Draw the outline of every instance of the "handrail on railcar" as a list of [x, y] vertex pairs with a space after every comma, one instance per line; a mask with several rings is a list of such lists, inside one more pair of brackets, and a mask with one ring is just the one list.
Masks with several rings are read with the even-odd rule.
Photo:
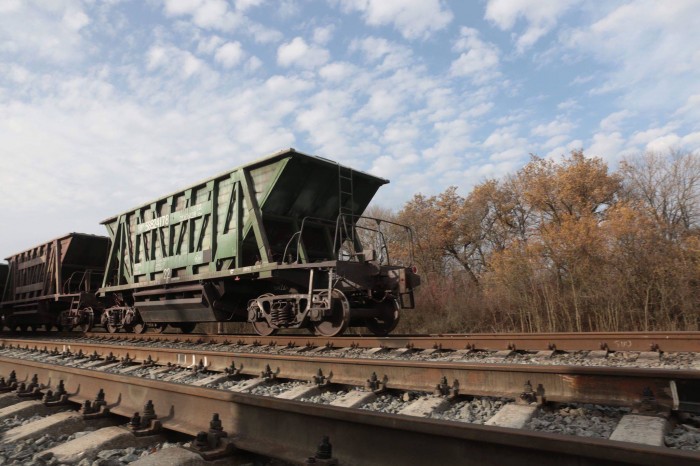
[[[323, 225], [331, 226], [335, 225], [335, 230], [333, 244], [333, 252], [337, 261], [339, 258], [339, 253], [342, 246], [342, 232], [340, 228], [341, 221], [346, 217], [353, 217], [352, 226], [363, 230], [372, 231], [379, 234], [381, 238], [381, 249], [386, 255], [387, 266], [391, 264], [386, 238], [384, 234], [381, 230], [381, 224], [385, 223], [399, 227], [409, 234], [409, 261], [412, 266], [414, 259], [414, 252], [413, 231], [411, 227], [407, 225], [379, 218], [350, 214], [339, 214], [335, 221], [322, 218], [308, 216], [303, 218], [301, 224], [300, 229], [292, 235], [285, 247], [283, 257], [287, 257], [287, 252], [296, 237], [296, 256], [295, 261], [299, 263], [299, 253], [301, 248], [303, 233], [307, 221]], [[375, 229], [368, 226], [358, 225], [358, 221], [362, 219], [371, 220], [377, 222], [377, 228]], [[355, 257], [360, 254], [354, 254], [350, 257]]]

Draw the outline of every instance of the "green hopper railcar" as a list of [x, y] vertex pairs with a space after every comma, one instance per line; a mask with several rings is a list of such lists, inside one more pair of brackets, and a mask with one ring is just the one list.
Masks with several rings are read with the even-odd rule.
[[4, 325], [14, 330], [18, 329], [25, 330], [43, 327], [50, 328], [56, 326], [64, 330], [79, 326], [86, 330], [92, 327], [95, 317], [99, 317], [101, 310], [100, 302], [96, 297], [97, 290], [103, 280], [104, 263], [109, 247], [109, 241], [107, 237], [79, 233], [70, 233], [11, 256], [6, 259], [8, 263], [5, 287], [0, 305]]
[[[280, 329], [306, 328], [320, 335], [331, 336], [340, 334], [349, 326], [362, 326], [379, 335], [388, 334], [397, 324], [400, 309], [413, 307], [413, 290], [419, 283], [419, 277], [407, 258], [403, 264], [391, 264], [381, 228], [384, 223], [376, 218], [364, 225], [363, 231], [369, 229], [379, 245], [369, 249], [362, 241], [368, 237], [360, 231], [360, 217], [379, 188], [389, 181], [339, 165], [333, 161], [287, 149], [110, 218], [103, 222], [112, 241], [100, 295], [105, 303], [101, 321], [110, 333], [119, 330], [142, 332], [148, 327], [160, 332], [170, 325], [189, 333], [198, 322], [249, 322], [259, 335], [271, 335]], [[410, 229], [391, 223], [391, 228], [405, 231], [408, 245]]]

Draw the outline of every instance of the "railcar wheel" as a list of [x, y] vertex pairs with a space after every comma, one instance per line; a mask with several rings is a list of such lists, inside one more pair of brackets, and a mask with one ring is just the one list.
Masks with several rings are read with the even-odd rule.
[[342, 334], [348, 326], [350, 314], [350, 306], [348, 301], [344, 294], [338, 290], [333, 290], [331, 300], [331, 307], [330, 305], [331, 314], [324, 317], [324, 320], [314, 323], [316, 334], [320, 336], [333, 337]]
[[196, 323], [189, 322], [187, 323], [182, 323], [178, 325], [178, 327], [181, 331], [183, 333], [188, 334], [193, 332], [196, 326]]
[[85, 315], [83, 321], [79, 326], [83, 332], [88, 332], [92, 330], [94, 323], [94, 313], [92, 308], [85, 308]]
[[[279, 329], [272, 327], [264, 317], [261, 318], [262, 311], [256, 299], [249, 302], [248, 314], [254, 330], [259, 336], [270, 336], [276, 334]], [[274, 295], [271, 293], [265, 293], [258, 297], [263, 299]], [[261, 320], [254, 320], [257, 318]]]
[[159, 334], [164, 332], [168, 325], [167, 323], [158, 323], [156, 324], [152, 324], [152, 326], [153, 332]]
[[108, 324], [106, 324], [105, 327], [109, 334], [110, 333], [117, 333], [119, 329], [118, 328], [116, 325]]
[[142, 334], [146, 331], [147, 327], [147, 323], [140, 322], [124, 328], [129, 332], [132, 332], [136, 334]]
[[263, 336], [270, 336], [276, 334], [278, 329], [272, 328], [266, 320], [261, 320], [263, 321], [258, 321], [252, 322], [253, 329], [258, 335]]
[[378, 310], [378, 315], [367, 320], [365, 324], [368, 330], [373, 334], [377, 336], [385, 336], [395, 329], [399, 321], [399, 310], [393, 305], [388, 303], [380, 310]]

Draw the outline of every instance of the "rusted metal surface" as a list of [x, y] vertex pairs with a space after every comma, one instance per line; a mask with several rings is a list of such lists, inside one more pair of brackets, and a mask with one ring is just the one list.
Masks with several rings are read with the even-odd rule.
[[1, 262], [0, 263], [0, 302], [2, 302], [4, 298], [4, 290], [6, 285], [8, 274], [9, 268], [8, 264]]
[[529, 464], [548, 465], [620, 465], [627, 464], [679, 466], [697, 464], [700, 454], [626, 443], [573, 437], [425, 419], [409, 419], [405, 417], [325, 406], [181, 385], [132, 377], [0, 357], [0, 373], [6, 374], [15, 369], [20, 382], [37, 374], [40, 383], [53, 386], [62, 379], [72, 400], [79, 402], [93, 398], [100, 389], [104, 390], [107, 404], [112, 412], [130, 417], [134, 412], [142, 410], [148, 400], [154, 400], [156, 415], [164, 427], [193, 435], [207, 428], [213, 413], [219, 413], [222, 426], [237, 446], [243, 449], [300, 463], [312, 456], [322, 436], [329, 436], [333, 447], [333, 457], [345, 465], [411, 465], [440, 464], [517, 465]]
[[0, 301], [0, 310], [3, 320], [2, 324], [11, 329], [59, 325], [59, 313], [66, 311], [83, 298], [93, 302], [94, 294], [102, 280], [102, 271], [108, 247], [107, 237], [78, 233], [71, 233], [11, 256], [7, 258], [9, 267], [6, 289]]
[[457, 380], [461, 394], [519, 397], [527, 383], [548, 400], [566, 402], [570, 401], [627, 405], [642, 402], [646, 388], [650, 389], [659, 405], [668, 408], [673, 406], [671, 380], [681, 387], [686, 382], [697, 383], [700, 379], [700, 371], [626, 368], [509, 364], [474, 364], [446, 362], [374, 359], [315, 357], [256, 353], [243, 353], [193, 350], [85, 343], [56, 343], [1, 339], [2, 344], [33, 348], [63, 351], [67, 349], [74, 353], [81, 351], [85, 354], [96, 352], [104, 357], [110, 353], [118, 357], [128, 356], [138, 361], [151, 359], [162, 365], [169, 364], [184, 366], [203, 364], [211, 370], [223, 372], [233, 364], [244, 374], [257, 376], [269, 366], [274, 370], [279, 369], [279, 378], [309, 380], [321, 370], [325, 374], [333, 373], [332, 383], [363, 386], [373, 373], [381, 380], [386, 380], [388, 388], [431, 392], [444, 376], [450, 384]]
[[[534, 351], [552, 349], [567, 351], [598, 350], [605, 349], [612, 351], [700, 352], [700, 332], [592, 332], [590, 333], [539, 333], [535, 334], [519, 333], [448, 335], [392, 335], [391, 337], [349, 336], [330, 338], [326, 337], [318, 338], [308, 335], [279, 335], [272, 337], [262, 337], [258, 335], [189, 335], [185, 337], [181, 334], [148, 334], [137, 337], [168, 340], [183, 340], [188, 338], [192, 341], [200, 340], [213, 343], [234, 342], [284, 345], [291, 343], [299, 347], [311, 343], [317, 346], [331, 344], [335, 347], [345, 347], [353, 345], [369, 348], [375, 347], [396, 348], [412, 347], [425, 349], [436, 347], [452, 350], [471, 348], [478, 350], [503, 350], [510, 349], [526, 351]], [[132, 339], [134, 335], [117, 335], [113, 338]], [[89, 333], [89, 337], [103, 337], [103, 333]]]

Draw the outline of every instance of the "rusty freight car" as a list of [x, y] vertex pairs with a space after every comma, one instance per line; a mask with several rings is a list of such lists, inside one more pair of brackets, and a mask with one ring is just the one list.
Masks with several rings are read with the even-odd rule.
[[4, 298], [4, 290], [6, 285], [9, 267], [8, 264], [4, 263], [0, 263], [0, 301], [1, 303]]
[[[408, 260], [400, 264], [390, 262], [385, 242], [371, 249], [362, 243], [363, 235], [358, 233], [358, 220], [379, 188], [389, 181], [340, 165], [333, 161], [288, 149], [222, 174], [115, 216], [103, 221], [112, 241], [100, 294], [106, 304], [101, 323], [111, 332], [119, 330], [142, 332], [148, 327], [161, 331], [170, 325], [189, 333], [197, 322], [249, 322], [259, 335], [269, 335], [281, 329], [306, 328], [318, 334], [329, 336], [341, 334], [348, 326], [364, 327], [383, 336], [396, 326], [401, 308], [413, 308], [413, 289], [420, 281]], [[374, 238], [382, 239], [382, 220], [373, 219]], [[408, 228], [392, 224], [393, 229], [405, 229], [407, 245], [410, 241]]]
[[91, 328], [95, 318], [99, 319], [100, 306], [96, 299], [95, 293], [101, 283], [105, 260], [110, 245], [107, 237], [76, 233], [70, 233], [11, 256], [7, 258], [9, 268], [5, 288], [0, 306], [4, 326], [14, 330], [32, 330], [42, 327], [49, 329], [54, 326], [67, 330], [79, 325], [85, 330]]

